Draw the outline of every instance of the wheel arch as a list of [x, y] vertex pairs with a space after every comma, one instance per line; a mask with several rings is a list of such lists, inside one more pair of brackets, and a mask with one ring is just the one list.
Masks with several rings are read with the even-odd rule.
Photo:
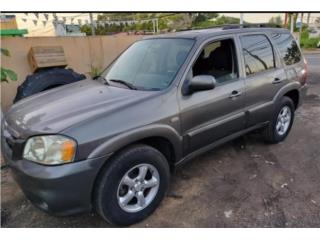
[[175, 167], [175, 163], [182, 157], [182, 139], [174, 129], [168, 126], [161, 126], [158, 125], [154, 126], [149, 126], [143, 129], [139, 129], [126, 133], [120, 135], [102, 144], [93, 151], [89, 156], [89, 158], [93, 158], [98, 156], [98, 155], [102, 156], [108, 152], [107, 157], [103, 164], [101, 164], [99, 170], [98, 170], [93, 183], [91, 194], [91, 201], [93, 203], [98, 179], [101, 174], [108, 165], [113, 157], [114, 156], [126, 148], [136, 144], [145, 144], [155, 148], [159, 151], [165, 156], [168, 161], [170, 167], [170, 171], [174, 171]]
[[93, 158], [111, 154], [111, 156], [126, 147], [134, 144], [141, 143], [152, 146], [164, 154], [167, 158], [171, 157], [167, 160], [173, 163], [178, 160], [182, 157], [182, 137], [178, 134], [176, 130], [170, 126], [157, 124], [158, 125], [151, 125], [147, 126], [127, 132], [121, 134], [116, 136], [101, 144], [89, 154], [88, 158]]
[[299, 91], [297, 89], [293, 89], [293, 90], [288, 91], [284, 96], [288, 97], [293, 101], [295, 109], [297, 109], [299, 105], [300, 100]]
[[283, 86], [274, 97], [274, 102], [275, 104], [279, 103], [284, 96], [289, 97], [293, 102], [296, 110], [298, 108], [300, 100], [300, 93], [299, 88], [301, 87], [299, 83], [297, 82], [293, 82], [293, 83]]

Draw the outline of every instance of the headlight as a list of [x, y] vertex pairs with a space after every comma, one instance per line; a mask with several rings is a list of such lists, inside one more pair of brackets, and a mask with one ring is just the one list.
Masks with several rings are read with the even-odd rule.
[[68, 163], [73, 161], [75, 156], [76, 148], [76, 142], [69, 138], [63, 136], [57, 135], [48, 135], [44, 136], [36, 136], [29, 139], [26, 144], [24, 148], [23, 157], [28, 160], [36, 162], [47, 165], [52, 165]]

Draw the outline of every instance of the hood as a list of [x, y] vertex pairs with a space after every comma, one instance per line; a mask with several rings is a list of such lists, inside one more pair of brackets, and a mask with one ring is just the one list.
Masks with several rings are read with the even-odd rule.
[[5, 119], [7, 123], [17, 134], [16, 138], [25, 138], [31, 135], [40, 134], [57, 133], [69, 127], [100, 116], [101, 115], [110, 114], [128, 105], [132, 105], [136, 102], [156, 94], [156, 92], [150, 91], [138, 91], [105, 85], [100, 82], [91, 80], [85, 80], [50, 90], [46, 92], [40, 93], [22, 100], [12, 106], [10, 110], [5, 115]]

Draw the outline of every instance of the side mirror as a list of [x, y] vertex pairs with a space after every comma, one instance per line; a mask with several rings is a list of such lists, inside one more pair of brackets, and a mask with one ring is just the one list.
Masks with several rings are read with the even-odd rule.
[[214, 77], [211, 75], [200, 75], [193, 77], [193, 78], [185, 84], [187, 85], [184, 89], [183, 93], [184, 95], [188, 95], [198, 91], [204, 91], [214, 89], [216, 85], [216, 81]]

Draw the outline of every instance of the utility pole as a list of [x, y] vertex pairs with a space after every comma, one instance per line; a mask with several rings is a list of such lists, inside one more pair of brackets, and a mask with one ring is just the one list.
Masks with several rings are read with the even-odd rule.
[[303, 21], [303, 17], [304, 13], [301, 13], [301, 20], [299, 28], [299, 45], [301, 42], [301, 37], [302, 31]]
[[290, 28], [290, 32], [293, 33], [294, 31], [294, 14], [291, 13], [290, 16], [290, 22], [291, 24]]
[[158, 34], [159, 30], [158, 18], [156, 18], [156, 31]]
[[91, 25], [92, 35], [93, 36], [97, 35], [95, 33], [95, 29], [93, 19], [93, 17], [92, 13], [89, 13], [90, 21]]
[[308, 13], [307, 18], [307, 25], [309, 28], [310, 20], [311, 13]]
[[285, 13], [285, 17], [284, 24], [285, 28], [287, 28], [288, 18], [288, 13]]
[[155, 19], [152, 19], [153, 27], [153, 34], [157, 33], [156, 32], [156, 30]]
[[241, 13], [240, 14], [240, 25], [243, 25], [243, 21], [244, 17], [243, 15], [245, 14]]

